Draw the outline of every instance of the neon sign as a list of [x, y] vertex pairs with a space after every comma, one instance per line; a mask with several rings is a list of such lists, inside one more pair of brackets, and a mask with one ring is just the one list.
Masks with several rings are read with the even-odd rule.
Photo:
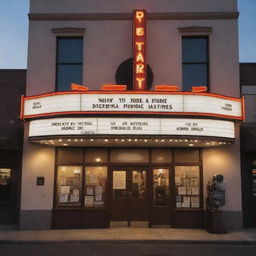
[[147, 74], [146, 53], [146, 12], [143, 10], [136, 10], [135, 12], [134, 10], [133, 21], [133, 89], [136, 90], [146, 90], [147, 86]]

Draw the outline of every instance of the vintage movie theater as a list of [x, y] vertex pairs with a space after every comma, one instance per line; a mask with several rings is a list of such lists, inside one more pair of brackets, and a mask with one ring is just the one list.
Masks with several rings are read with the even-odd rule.
[[206, 185], [213, 175], [220, 174], [224, 176], [226, 192], [226, 203], [223, 209], [224, 226], [228, 229], [242, 228], [242, 221], [240, 148], [240, 125], [244, 117], [243, 100], [240, 96], [237, 22], [238, 16], [236, 0], [193, 0], [189, 1], [171, 0], [156, 1], [152, 0], [131, 1], [121, 0], [92, 1], [76, 0], [30, 0], [29, 47], [26, 95], [22, 96], [21, 115], [25, 125], [22, 176], [20, 229], [80, 228], [96, 228], [124, 226], [204, 228], [205, 222], [205, 209]]

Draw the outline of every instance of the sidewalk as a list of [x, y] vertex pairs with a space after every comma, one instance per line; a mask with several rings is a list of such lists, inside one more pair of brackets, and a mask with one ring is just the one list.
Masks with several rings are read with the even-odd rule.
[[184, 244], [252, 244], [256, 245], [256, 229], [250, 229], [230, 232], [226, 234], [209, 234], [207, 231], [198, 229], [184, 229], [162, 228], [121, 228], [99, 229], [88, 229], [66, 230], [29, 231], [16, 230], [15, 228], [11, 228], [0, 226], [0, 243], [29, 243], [33, 242], [40, 243], [50, 243], [75, 242], [90, 243], [94, 242], [105, 243], [116, 243], [120, 242], [127, 243], [161, 243]]

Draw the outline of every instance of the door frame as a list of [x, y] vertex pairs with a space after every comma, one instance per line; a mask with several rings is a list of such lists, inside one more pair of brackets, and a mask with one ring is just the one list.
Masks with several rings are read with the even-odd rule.
[[[118, 220], [112, 219], [112, 211], [113, 203], [112, 205], [113, 195], [113, 171], [119, 171], [117, 170], [124, 171], [129, 170], [129, 172], [132, 172], [132, 169], [145, 170], [146, 172], [146, 196], [145, 201], [146, 199], [146, 204], [147, 220], [144, 220], [150, 222], [150, 208], [152, 200], [151, 198], [152, 192], [151, 183], [152, 185], [152, 173], [150, 167], [150, 165], [142, 164], [131, 163], [127, 164], [109, 165], [108, 168], [108, 192], [109, 198], [108, 202], [109, 218], [110, 222], [113, 221], [120, 221]], [[122, 220], [128, 222], [128, 226], [129, 226], [131, 221], [137, 221], [132, 219], [129, 212], [127, 220]], [[132, 182], [132, 180], [129, 181]]]

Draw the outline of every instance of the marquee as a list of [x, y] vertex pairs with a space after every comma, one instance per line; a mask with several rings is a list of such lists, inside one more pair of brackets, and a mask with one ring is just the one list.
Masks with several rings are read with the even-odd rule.
[[81, 114], [101, 114], [105, 115], [110, 114], [121, 114], [136, 115], [140, 114], [153, 115], [178, 115], [214, 117], [238, 120], [243, 120], [243, 99], [228, 97], [220, 95], [208, 93], [177, 92], [172, 93], [148, 91], [104, 92], [93, 91], [81, 92], [68, 91], [66, 92], [57, 92], [35, 96], [31, 96], [22, 98], [21, 118], [26, 119], [44, 116], [51, 116]]

